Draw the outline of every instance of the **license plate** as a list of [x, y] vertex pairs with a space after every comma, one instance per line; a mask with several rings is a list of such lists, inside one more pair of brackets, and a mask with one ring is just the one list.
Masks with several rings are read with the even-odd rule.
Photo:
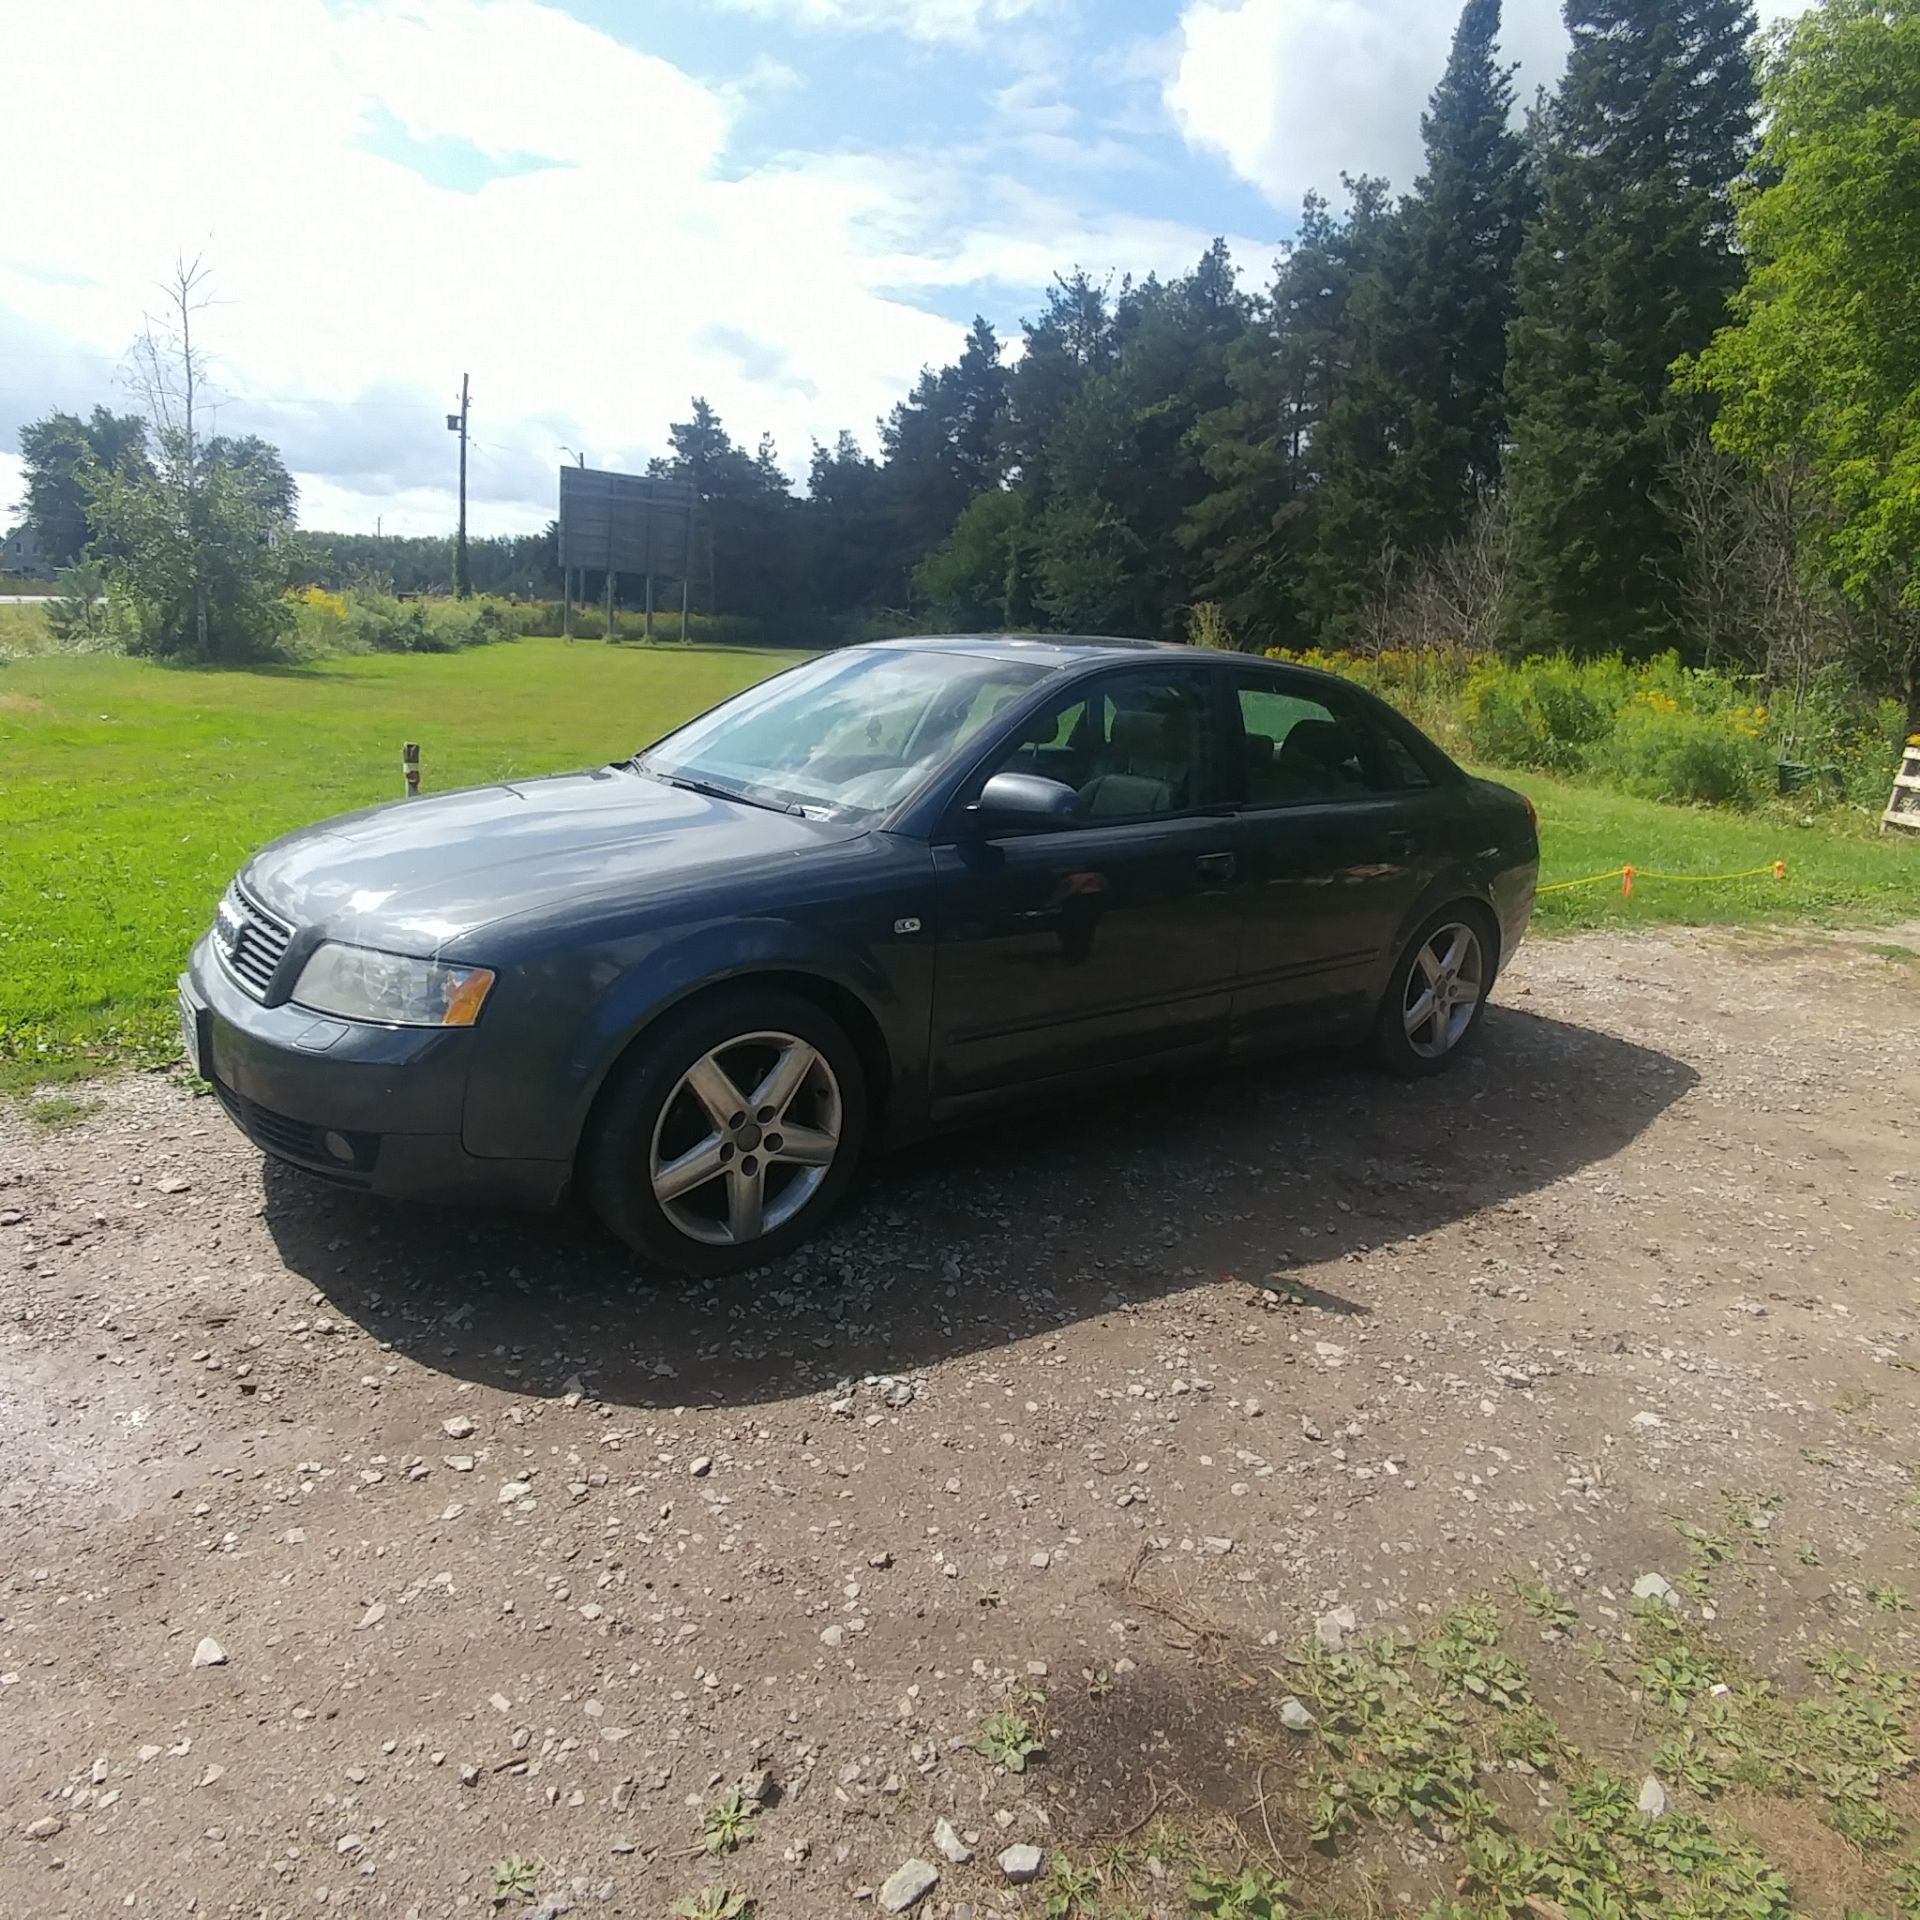
[[195, 1077], [206, 1078], [201, 1051], [199, 1025], [197, 1011], [183, 993], [179, 1000], [180, 1025], [183, 1048], [188, 1064]]

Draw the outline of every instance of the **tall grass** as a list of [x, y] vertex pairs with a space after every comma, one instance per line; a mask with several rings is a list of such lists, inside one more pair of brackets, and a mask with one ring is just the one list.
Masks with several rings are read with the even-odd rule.
[[1863, 697], [1836, 667], [1815, 676], [1803, 700], [1770, 702], [1752, 677], [1684, 666], [1675, 653], [1637, 664], [1613, 656], [1585, 662], [1558, 656], [1511, 662], [1461, 652], [1404, 650], [1369, 656], [1317, 653], [1275, 655], [1347, 676], [1381, 695], [1458, 754], [1500, 767], [1592, 776], [1645, 799], [1749, 808], [1777, 791], [1782, 761], [1804, 769], [1805, 783], [1794, 792], [1799, 807], [1837, 800], [1877, 814], [1884, 805], [1904, 742], [1904, 714], [1898, 702]]

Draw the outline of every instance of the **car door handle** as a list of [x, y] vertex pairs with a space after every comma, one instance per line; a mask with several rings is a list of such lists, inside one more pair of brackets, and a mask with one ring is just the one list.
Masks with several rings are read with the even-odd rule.
[[1393, 856], [1403, 858], [1413, 856], [1418, 850], [1417, 836], [1409, 831], [1399, 830], [1387, 834], [1385, 842], [1386, 850]]
[[1219, 852], [1200, 856], [1196, 863], [1198, 873], [1205, 880], [1216, 883], [1224, 883], [1232, 880], [1237, 870], [1237, 856], [1231, 852]]

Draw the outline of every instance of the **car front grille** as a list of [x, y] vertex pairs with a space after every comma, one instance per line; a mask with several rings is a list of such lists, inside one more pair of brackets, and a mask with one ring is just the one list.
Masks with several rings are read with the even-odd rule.
[[214, 944], [227, 970], [254, 999], [265, 999], [292, 937], [292, 930], [253, 902], [235, 881], [218, 907], [213, 934]]

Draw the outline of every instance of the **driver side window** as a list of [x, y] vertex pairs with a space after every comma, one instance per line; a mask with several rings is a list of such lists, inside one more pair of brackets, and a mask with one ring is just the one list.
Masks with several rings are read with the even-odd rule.
[[1022, 730], [1022, 738], [988, 770], [1036, 775], [1072, 788], [1078, 798], [1072, 821], [1089, 823], [1177, 814], [1212, 804], [1217, 797], [1217, 745], [1211, 684], [1206, 673], [1176, 669], [1121, 673], [1080, 688], [1033, 718]]

